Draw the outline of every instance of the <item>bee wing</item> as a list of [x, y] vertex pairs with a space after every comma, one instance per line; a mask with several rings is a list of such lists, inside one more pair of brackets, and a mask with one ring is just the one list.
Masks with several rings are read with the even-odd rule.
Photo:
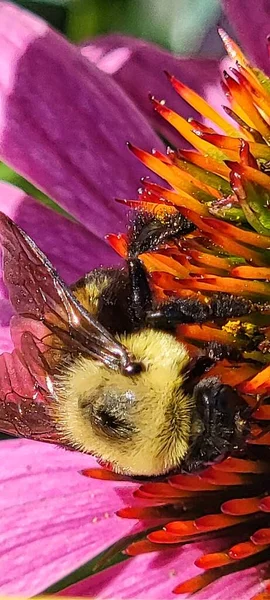
[[8, 288], [11, 302], [17, 314], [11, 321], [11, 334], [15, 348], [13, 352], [0, 355], [0, 429], [7, 434], [50, 442], [59, 442], [58, 434], [50, 415], [50, 405], [53, 399], [52, 375], [57, 364], [62, 357], [73, 352], [83, 352], [113, 368], [123, 368], [131, 361], [126, 349], [116, 342], [113, 338], [80, 304], [60, 278], [46, 257], [29, 237], [8, 217], [0, 212], [0, 240], [3, 250], [3, 266], [4, 280]]
[[17, 349], [10, 353], [5, 353], [0, 356], [0, 428], [2, 432], [14, 436], [24, 437], [46, 442], [59, 443], [58, 434], [50, 417], [49, 407], [43, 390], [39, 388], [36, 381], [29, 371], [23, 357]]
[[130, 359], [125, 348], [114, 339], [104, 327], [85, 310], [61, 279], [49, 261], [32, 240], [10, 219], [0, 212], [0, 239], [3, 249], [3, 260], [4, 280], [8, 288], [11, 302], [17, 314], [28, 319], [33, 319], [42, 323], [53, 335], [54, 341], [59, 349], [71, 351], [81, 351], [103, 362], [111, 368], [125, 368]]

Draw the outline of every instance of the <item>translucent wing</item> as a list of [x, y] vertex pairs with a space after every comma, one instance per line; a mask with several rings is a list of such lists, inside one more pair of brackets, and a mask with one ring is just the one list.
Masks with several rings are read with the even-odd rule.
[[133, 363], [125, 348], [114, 340], [107, 330], [100, 325], [80, 304], [58, 275], [46, 257], [29, 237], [10, 219], [0, 212], [0, 240], [3, 250], [3, 264], [4, 280], [8, 288], [11, 302], [17, 314], [11, 321], [11, 333], [15, 348], [11, 354], [5, 353], [0, 356], [0, 429], [6, 433], [50, 441], [57, 441], [57, 433], [50, 418], [50, 403], [53, 399], [53, 390], [52, 379], [55, 367], [66, 354], [81, 352], [101, 361], [111, 368], [116, 368], [128, 373]]

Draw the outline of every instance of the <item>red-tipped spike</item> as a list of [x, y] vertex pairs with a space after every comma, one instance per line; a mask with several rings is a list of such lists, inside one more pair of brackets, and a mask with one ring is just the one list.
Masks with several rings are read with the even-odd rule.
[[211, 570], [209, 570], [204, 573], [186, 581], [180, 584], [174, 588], [173, 593], [178, 594], [193, 594], [199, 591], [208, 585], [215, 580], [217, 576], [216, 573]]
[[189, 475], [177, 475], [170, 478], [169, 482], [172, 486], [183, 490], [194, 491], [209, 491], [213, 490], [218, 489], [218, 487], [200, 479], [199, 476], [193, 475], [195, 476]]
[[257, 162], [253, 156], [250, 151], [249, 143], [241, 138], [240, 143], [240, 162], [245, 166], [249, 166], [257, 170], [258, 170], [258, 167]]
[[265, 547], [257, 546], [251, 541], [247, 541], [242, 543], [237, 544], [230, 549], [228, 553], [230, 557], [236, 560], [240, 560], [261, 552], [264, 548]]
[[127, 254], [127, 236], [123, 234], [117, 234], [119, 235], [113, 234], [107, 234], [106, 239], [114, 250], [118, 253], [121, 257], [126, 258]]
[[224, 461], [213, 466], [215, 470], [230, 472], [243, 473], [263, 473], [270, 468], [266, 462], [231, 457], [227, 457]]
[[181, 539], [180, 536], [171, 534], [171, 533], [164, 530], [159, 530], [154, 532], [153, 532], [147, 536], [147, 539], [152, 542], [158, 544], [177, 544], [181, 543]]
[[176, 535], [188, 537], [187, 536], [197, 535], [198, 533], [198, 529], [194, 521], [193, 520], [191, 521], [177, 521], [168, 523], [165, 527], [166, 531]]
[[207, 554], [200, 557], [195, 561], [195, 565], [200, 568], [207, 570], [224, 566], [232, 563], [233, 559], [225, 552], [218, 552], [220, 553]]
[[270, 544], [270, 528], [262, 528], [254, 533], [251, 537], [251, 539], [255, 545], [266, 545]]
[[150, 541], [146, 539], [141, 541], [135, 542], [130, 545], [126, 548], [125, 553], [129, 556], [137, 556], [146, 553], [155, 552], [160, 551], [161, 547], [161, 546], [156, 547], [158, 546], [155, 544], [150, 542]]
[[246, 520], [241, 517], [235, 517], [223, 514], [219, 514], [207, 515], [199, 518], [194, 521], [199, 532], [215, 530], [222, 529], [234, 526]]
[[265, 496], [261, 501], [259, 506], [260, 510], [264, 511], [265, 512], [270, 512], [270, 496]]
[[260, 509], [260, 502], [261, 500], [258, 496], [253, 498], [241, 499], [235, 499], [225, 502], [221, 505], [221, 509], [223, 513], [234, 516], [242, 516], [257, 513]]
[[94, 468], [90, 469], [85, 469], [80, 472], [83, 476], [106, 481], [126, 481], [129, 479], [126, 477], [121, 475], [105, 469]]
[[243, 485], [243, 483], [248, 483], [249, 479], [247, 477], [240, 474], [229, 472], [219, 471], [212, 467], [202, 473], [201, 478], [213, 484], [227, 486], [239, 485]]

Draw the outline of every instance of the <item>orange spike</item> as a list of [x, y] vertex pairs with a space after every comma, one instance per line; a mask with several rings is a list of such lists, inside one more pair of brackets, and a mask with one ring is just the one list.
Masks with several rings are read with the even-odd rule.
[[254, 498], [240, 499], [234, 499], [223, 503], [221, 507], [222, 512], [229, 515], [236, 516], [242, 516], [246, 515], [253, 514], [259, 511], [260, 499], [259, 497], [252, 497]]
[[195, 520], [196, 525], [199, 532], [207, 532], [207, 531], [223, 529], [236, 525], [245, 521], [246, 519], [243, 517], [234, 517], [229, 515], [221, 514], [214, 514], [212, 515], [206, 515]]
[[177, 337], [181, 338], [186, 337], [189, 339], [193, 339], [202, 342], [217, 341], [224, 344], [234, 344], [234, 337], [228, 333], [224, 330], [215, 327], [211, 327], [204, 325], [191, 325], [182, 325], [178, 326], [177, 331]]
[[265, 139], [269, 141], [270, 137], [270, 130], [268, 125], [261, 116], [257, 109], [254, 105], [251, 97], [247, 90], [242, 86], [241, 86], [229, 75], [225, 72], [226, 83], [232, 96], [234, 100], [244, 113], [244, 119], [247, 123], [249, 125], [258, 131]]
[[127, 254], [127, 236], [123, 234], [117, 234], [119, 235], [113, 234], [107, 234], [106, 239], [114, 250], [118, 253], [121, 257], [126, 258]]
[[170, 498], [179, 498], [193, 496], [187, 492], [183, 493], [179, 490], [172, 488], [172, 486], [167, 483], [155, 482], [157, 483], [150, 483], [142, 485], [139, 489], [135, 491], [134, 496], [139, 497], [141, 493], [150, 498], [161, 497], [165, 499]]
[[131, 544], [127, 547], [124, 553], [128, 555], [129, 556], [137, 556], [146, 553], [155, 552], [160, 551], [161, 547], [157, 547], [157, 545], [153, 543], [152, 544], [149, 540], [145, 539]]
[[[236, 231], [238, 231], [238, 235], [237, 239], [241, 241], [242, 233], [241, 235], [240, 230], [233, 226], [218, 219], [207, 217], [201, 217], [189, 209], [181, 208], [180, 212], [195, 224], [199, 229], [208, 233], [210, 238], [218, 245], [222, 247], [231, 254], [236, 256], [240, 256], [261, 266], [264, 262], [263, 255], [258, 252], [252, 250], [237, 242], [232, 239], [233, 234], [236, 238]], [[250, 242], [252, 240], [254, 246], [257, 234], [253, 234], [251, 238], [248, 234], [246, 237]], [[259, 239], [259, 243], [265, 244], [265, 240], [263, 241]], [[258, 238], [263, 237], [258, 234]], [[245, 243], [249, 243], [246, 240]]]
[[225, 160], [230, 158], [230, 153], [223, 153], [222, 151], [215, 148], [211, 147], [211, 145], [196, 135], [193, 131], [192, 125], [177, 113], [170, 109], [163, 103], [157, 101], [153, 96], [151, 99], [155, 111], [159, 114], [177, 130], [186, 140], [198, 150], [202, 151], [204, 154], [208, 154], [216, 160]]
[[230, 259], [224, 258], [219, 257], [205, 252], [200, 252], [197, 250], [189, 250], [188, 253], [193, 260], [208, 267], [213, 267], [219, 270], [223, 270], [228, 271], [231, 269], [231, 263]]
[[193, 594], [199, 591], [208, 585], [212, 582], [217, 578], [216, 572], [212, 571], [213, 570], [208, 570], [203, 573], [188, 580], [180, 584], [174, 588], [173, 593], [178, 594]]
[[182, 266], [179, 262], [168, 256], [157, 253], [145, 253], [140, 255], [140, 257], [144, 264], [146, 268], [150, 273], [153, 271], [163, 271], [167, 272], [173, 276], [180, 278], [181, 277], [188, 277], [188, 271], [186, 267]]
[[262, 388], [269, 389], [270, 387], [270, 365], [269, 365], [263, 369], [249, 381], [243, 384], [242, 388], [241, 386], [241, 391], [248, 394], [251, 393], [255, 393]]
[[243, 266], [239, 266], [232, 269], [230, 274], [234, 277], [238, 277], [244, 279], [261, 280], [270, 279], [270, 266], [268, 267], [261, 267]]
[[248, 541], [241, 543], [237, 544], [230, 549], [229, 552], [229, 556], [234, 559], [236, 560], [240, 560], [248, 557], [263, 551], [267, 546], [259, 547], [255, 545], [252, 541]]
[[237, 164], [237, 170], [241, 175], [245, 176], [248, 180], [253, 182], [269, 190], [270, 190], [270, 176], [265, 173], [261, 171], [250, 166], [232, 162], [233, 161], [226, 161], [229, 168], [234, 169]]
[[167, 531], [175, 535], [177, 535], [183, 537], [188, 537], [194, 535], [198, 535], [198, 529], [194, 521], [190, 520], [191, 521], [177, 521], [168, 523], [165, 527], [166, 531]]
[[84, 469], [80, 472], [83, 476], [88, 477], [95, 479], [110, 481], [129, 481], [129, 478], [125, 476], [121, 475], [109, 470], [100, 468], [92, 468], [90, 469]]
[[250, 167], [254, 169], [255, 170], [259, 170], [257, 162], [253, 156], [250, 151], [249, 143], [245, 140], [241, 138], [240, 153], [240, 163], [244, 166]]
[[185, 85], [181, 82], [175, 77], [167, 72], [165, 72], [169, 80], [173, 87], [182, 98], [188, 103], [200, 114], [204, 117], [210, 120], [214, 123], [225, 132], [227, 133], [227, 135], [238, 137], [240, 132], [236, 128], [231, 125], [217, 112], [200, 96], [190, 88]]
[[251, 537], [252, 542], [256, 545], [263, 546], [261, 545], [266, 545], [270, 544], [270, 528], [263, 528], [261, 529], [256, 531]]
[[151, 197], [154, 196], [154, 202], [158, 196], [159, 193], [160, 197], [159, 202], [166, 201], [167, 200], [169, 204], [173, 204], [175, 206], [181, 206], [185, 207], [190, 208], [196, 212], [200, 215], [205, 216], [209, 215], [209, 212], [206, 206], [199, 201], [186, 191], [185, 190], [189, 189], [193, 194], [195, 189], [194, 187], [193, 193], [191, 187], [191, 184], [186, 182], [183, 180], [181, 184], [181, 190], [177, 192], [160, 187], [160, 192], [153, 187], [156, 184], [144, 183], [144, 190], [140, 194], [140, 198], [145, 201], [151, 200]]
[[268, 405], [261, 405], [256, 411], [254, 414], [254, 418], [258, 419], [259, 420], [270, 420], [270, 406]]
[[219, 175], [223, 177], [228, 180], [230, 171], [228, 167], [223, 163], [217, 161], [209, 156], [206, 156], [198, 152], [191, 150], [186, 150], [180, 149], [182, 150], [178, 150], [179, 156], [188, 161], [204, 169]]
[[169, 482], [172, 487], [176, 487], [178, 489], [190, 491], [214, 491], [220, 488], [200, 479], [198, 475], [179, 475], [181, 474], [170, 477]]
[[198, 567], [207, 570], [224, 566], [232, 563], [233, 559], [225, 552], [217, 552], [219, 553], [207, 554], [202, 556], [197, 559], [194, 564]]
[[270, 600], [270, 590], [266, 591], [264, 591], [257, 594], [250, 599], [251, 600]]
[[261, 501], [259, 506], [260, 510], [264, 511], [265, 512], [270, 512], [270, 496], [265, 496]]
[[247, 473], [263, 473], [269, 470], [270, 468], [266, 462], [260, 461], [236, 458], [232, 457], [228, 457], [223, 461], [213, 466], [214, 469], [228, 472]]
[[215, 292], [224, 292], [239, 295], [265, 296], [269, 299], [270, 293], [270, 286], [268, 283], [264, 283], [257, 281], [241, 280], [227, 277], [211, 276], [206, 276], [202, 278], [182, 279], [180, 284], [191, 290], [195, 290]]
[[[235, 157], [228, 160], [238, 160], [241, 147], [241, 140], [239, 137], [238, 139], [230, 137], [217, 134], [197, 133], [201, 139], [210, 144], [212, 144], [217, 148], [219, 148], [225, 151], [228, 156]], [[255, 159], [270, 160], [270, 148], [265, 144], [249, 141], [250, 150]], [[226, 161], [229, 159], [223, 159]]]
[[151, 533], [147, 536], [147, 539], [151, 542], [158, 544], [177, 544], [181, 543], [181, 541], [180, 536], [174, 535], [164, 530], [159, 530]]
[[270, 444], [270, 432], [267, 432], [267, 433], [260, 435], [254, 438], [255, 437], [251, 437], [246, 441], [250, 444], [255, 445], [264, 445], [269, 446]]
[[163, 153], [159, 151], [154, 148], [152, 150], [152, 155], [154, 156], [166, 164], [172, 164], [172, 162], [170, 157], [168, 154], [164, 155]]
[[141, 507], [137, 506], [123, 508], [117, 511], [116, 512], [117, 516], [128, 519], [145, 520], [149, 520], [164, 519], [163, 506], [154, 506], [145, 506]]
[[228, 237], [231, 237], [246, 244], [264, 249], [270, 249], [270, 237], [264, 236], [251, 231], [243, 230], [227, 222], [223, 221], [210, 217], [204, 217], [200, 220], [213, 229], [216, 229], [218, 226], [219, 231]]
[[245, 475], [229, 472], [220, 471], [212, 467], [210, 467], [200, 475], [201, 478], [213, 484], [220, 485], [228, 486], [235, 485], [242, 485], [249, 482], [249, 478]]
[[245, 68], [249, 69], [249, 64], [245, 56], [238, 45], [236, 44], [222, 28], [218, 28], [218, 32], [220, 36], [225, 47], [226, 51], [230, 57], [233, 61], [237, 61], [241, 66], [242, 64]]
[[142, 163], [169, 183], [173, 187], [181, 192], [182, 188], [187, 191], [194, 192], [194, 186], [201, 190], [205, 191], [211, 197], [220, 197], [220, 193], [199, 181], [189, 174], [181, 170], [173, 164], [166, 164], [151, 154], [129, 143], [128, 147], [131, 151]]

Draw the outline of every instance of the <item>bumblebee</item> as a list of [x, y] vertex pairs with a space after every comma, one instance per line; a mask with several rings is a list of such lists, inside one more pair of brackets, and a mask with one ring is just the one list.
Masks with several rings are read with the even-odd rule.
[[17, 314], [11, 319], [11, 333], [15, 348], [11, 354], [5, 353], [0, 356], [0, 429], [6, 433], [58, 444], [90, 454], [111, 465], [115, 471], [134, 477], [153, 477], [175, 472], [194, 472], [242, 448], [247, 435], [247, 405], [233, 388], [207, 373], [216, 361], [225, 358], [236, 360], [236, 351], [232, 348], [211, 342], [196, 358], [191, 358], [186, 347], [175, 335], [177, 325], [183, 323], [200, 323], [245, 315], [254, 309], [250, 300], [226, 294], [215, 294], [206, 304], [195, 298], [179, 298], [157, 303], [148, 276], [139, 255], [192, 232], [195, 226], [179, 213], [166, 215], [162, 221], [152, 214], [137, 212], [128, 231], [128, 254], [125, 267], [118, 269], [101, 269], [90, 272], [69, 289], [60, 278], [46, 257], [31, 239], [4, 214], [0, 213], [0, 237], [3, 249], [3, 271], [11, 302]]

